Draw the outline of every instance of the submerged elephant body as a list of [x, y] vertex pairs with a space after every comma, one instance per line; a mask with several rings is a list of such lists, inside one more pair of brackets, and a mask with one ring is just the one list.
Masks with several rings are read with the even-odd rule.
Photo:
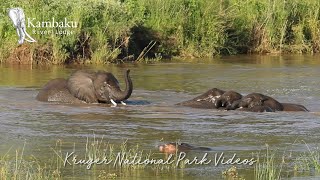
[[115, 106], [117, 102], [121, 102], [129, 98], [131, 94], [133, 89], [133, 85], [129, 75], [130, 70], [125, 71], [125, 77], [126, 87], [124, 91], [121, 91], [119, 84], [116, 78], [110, 73], [102, 71], [95, 72], [85, 71], [77, 71], [70, 76], [68, 80], [61, 78], [55, 79], [50, 81], [41, 89], [36, 98], [40, 101], [44, 101], [57, 102], [77, 104], [80, 103], [113, 103]]
[[85, 103], [85, 102], [78, 99], [71, 94], [67, 87], [67, 80], [62, 78], [58, 78], [50, 81], [40, 90], [36, 98], [37, 100], [42, 101], [56, 102], [69, 103]]
[[248, 108], [240, 108], [235, 110], [237, 110], [251, 112], [275, 112], [274, 110], [267, 106], [263, 106], [259, 105], [261, 106], [255, 106]]
[[303, 105], [290, 103], [281, 103], [283, 107], [283, 111], [302, 111], [309, 112], [309, 110], [305, 107]]
[[225, 91], [216, 88], [212, 88], [206, 92], [190, 100], [186, 101], [177, 104], [175, 105], [191, 107], [195, 108], [212, 109], [216, 109], [215, 102], [221, 95], [225, 93]]

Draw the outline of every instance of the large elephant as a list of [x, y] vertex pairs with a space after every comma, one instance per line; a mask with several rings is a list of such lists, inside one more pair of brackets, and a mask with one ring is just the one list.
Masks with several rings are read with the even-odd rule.
[[186, 106], [196, 108], [212, 109], [216, 109], [215, 102], [221, 95], [225, 93], [225, 91], [216, 88], [212, 88], [206, 92], [190, 100], [186, 101], [177, 104], [175, 105]]
[[232, 105], [232, 103], [236, 101], [241, 99], [242, 97], [242, 95], [234, 91], [228, 91], [226, 92], [216, 99], [215, 103], [215, 107], [218, 108], [222, 107], [226, 108]]
[[120, 101], [122, 104], [126, 104], [122, 102], [130, 97], [133, 89], [132, 81], [129, 75], [130, 70], [125, 71], [125, 79], [126, 87], [124, 91], [121, 90], [119, 84], [118, 80], [110, 73], [103, 71], [94, 72], [90, 71], [83, 71], [79, 70], [72, 74], [67, 80], [62, 78], [55, 79], [50, 81], [41, 89], [36, 98], [37, 100], [42, 101], [47, 101], [69, 103], [112, 103], [115, 107]]

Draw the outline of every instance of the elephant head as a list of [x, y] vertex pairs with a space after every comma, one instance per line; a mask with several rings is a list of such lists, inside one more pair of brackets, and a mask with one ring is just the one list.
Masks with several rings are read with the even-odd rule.
[[253, 108], [256, 106], [266, 106], [272, 109], [272, 111], [281, 111], [283, 110], [283, 106], [281, 103], [270, 97], [259, 93], [251, 93], [244, 97], [240, 100], [234, 102], [229, 109], [246, 108]]
[[133, 89], [133, 84], [129, 75], [130, 71], [129, 69], [127, 70], [126, 70], [124, 75], [125, 79], [126, 87], [124, 91], [121, 91], [119, 84], [116, 78], [111, 74], [107, 88], [108, 88], [109, 94], [110, 99], [115, 100], [115, 102], [120, 102], [126, 100], [131, 96]]
[[124, 91], [121, 90], [119, 84], [118, 80], [114, 77], [112, 73], [102, 71], [96, 72], [83, 71], [79, 70], [72, 74], [68, 80], [67, 86], [71, 94], [77, 98], [84, 101], [88, 103], [100, 103], [98, 102], [107, 103], [112, 103], [116, 106], [115, 102], [122, 102], [130, 97], [133, 89], [133, 85], [131, 79], [129, 75], [130, 70], [125, 71], [125, 77], [126, 87]]
[[215, 104], [215, 101], [226, 91], [221, 90], [217, 88], [213, 88], [211, 89], [210, 89], [204, 93], [190, 100], [185, 101], [177, 104], [175, 105], [186, 106], [196, 108], [214, 109], [216, 108], [214, 104]]
[[234, 91], [227, 91], [218, 98], [217, 99], [215, 102], [215, 107], [217, 108], [222, 107], [226, 107], [231, 106], [233, 102], [238, 100], [242, 98], [242, 95]]

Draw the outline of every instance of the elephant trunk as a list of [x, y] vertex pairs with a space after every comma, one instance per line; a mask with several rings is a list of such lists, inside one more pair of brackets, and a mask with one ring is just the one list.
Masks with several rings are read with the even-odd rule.
[[133, 89], [133, 84], [131, 79], [129, 75], [130, 71], [128, 68], [125, 72], [125, 82], [126, 86], [124, 91], [121, 91], [121, 89], [115, 90], [111, 92], [111, 99], [115, 100], [117, 102], [123, 101], [127, 99], [131, 96]]

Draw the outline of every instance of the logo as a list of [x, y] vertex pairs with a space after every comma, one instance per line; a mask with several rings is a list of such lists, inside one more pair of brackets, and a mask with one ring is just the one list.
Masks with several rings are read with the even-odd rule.
[[13, 8], [9, 9], [8, 15], [12, 21], [15, 28], [16, 28], [17, 34], [19, 38], [18, 42], [19, 44], [23, 44], [24, 40], [28, 41], [29, 42], [36, 42], [36, 40], [31, 37], [26, 31], [25, 16], [23, 9], [18, 7], [19, 8]]

